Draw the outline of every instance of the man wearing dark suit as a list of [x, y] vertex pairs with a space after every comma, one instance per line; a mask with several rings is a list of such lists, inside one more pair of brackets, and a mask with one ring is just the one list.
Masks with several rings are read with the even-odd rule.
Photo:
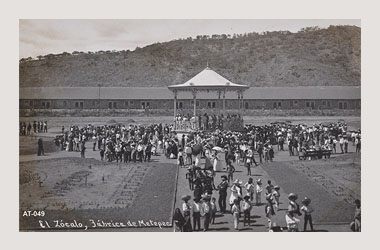
[[221, 214], [222, 213], [226, 213], [226, 207], [227, 189], [228, 187], [227, 176], [224, 175], [220, 178], [222, 178], [222, 182], [217, 186], [217, 190], [219, 191], [219, 199], [218, 201]]
[[39, 138], [38, 141], [38, 148], [37, 152], [38, 150], [37, 155], [39, 156], [44, 155], [43, 141], [42, 138]]

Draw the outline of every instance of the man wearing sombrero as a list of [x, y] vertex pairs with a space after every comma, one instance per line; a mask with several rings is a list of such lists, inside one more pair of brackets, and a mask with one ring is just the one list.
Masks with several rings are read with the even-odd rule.
[[262, 180], [260, 179], [259, 178], [256, 182], [256, 203], [257, 207], [259, 205], [261, 205], [261, 194], [263, 190], [262, 185]]
[[204, 217], [204, 230], [202, 231], [207, 231], [209, 227], [209, 225], [211, 221], [211, 215], [212, 213], [210, 201], [211, 200], [211, 196], [207, 195], [202, 195], [202, 199], [203, 201], [202, 206], [202, 210]]
[[306, 231], [307, 225], [308, 221], [312, 232], [313, 230], [312, 218], [311, 213], [315, 210], [311, 207], [310, 202], [311, 204], [311, 199], [307, 197], [305, 197], [302, 201], [303, 206], [301, 207], [301, 211], [304, 212], [304, 231]]

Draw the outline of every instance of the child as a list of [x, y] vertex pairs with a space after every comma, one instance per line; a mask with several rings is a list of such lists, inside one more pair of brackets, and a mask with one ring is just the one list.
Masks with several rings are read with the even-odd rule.
[[248, 226], [250, 226], [250, 212], [252, 208], [252, 206], [251, 201], [249, 196], [245, 196], [244, 198], [243, 205], [244, 221], [243, 220], [244, 226], [246, 225], [246, 221], [248, 221]]
[[250, 200], [253, 201], [254, 190], [255, 192], [254, 187], [253, 178], [249, 178], [248, 182], [244, 184], [245, 189], [246, 187], [247, 192], [247, 196], [249, 196]]
[[232, 207], [231, 212], [233, 216], [234, 228], [235, 230], [239, 230], [238, 226], [239, 222], [239, 216], [240, 212], [238, 199], [235, 199], [234, 201], [234, 205]]
[[154, 143], [151, 149], [151, 154], [155, 156], [157, 156], [157, 149], [155, 145]]
[[216, 203], [216, 199], [214, 196], [211, 200], [210, 205], [211, 203], [211, 221], [213, 225], [215, 223], [215, 219], [217, 210]]
[[263, 190], [262, 185], [261, 179], [258, 179], [256, 183], [257, 183], [256, 186], [256, 203], [257, 207], [259, 205], [261, 205], [261, 194]]
[[182, 168], [183, 166], [184, 168], [184, 165], [183, 152], [181, 148], [178, 153], [178, 166]]
[[303, 205], [300, 210], [303, 212], [304, 212], [304, 231], [306, 231], [307, 226], [307, 222], [309, 222], [311, 230], [312, 232], [313, 230], [312, 218], [311, 213], [314, 211], [310, 204], [311, 203], [311, 199], [307, 197], [306, 196], [302, 202]]

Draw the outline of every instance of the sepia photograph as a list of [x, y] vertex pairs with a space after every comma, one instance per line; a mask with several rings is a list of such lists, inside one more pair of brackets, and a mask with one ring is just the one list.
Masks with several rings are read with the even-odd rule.
[[361, 33], [361, 19], [19, 19], [19, 149], [18, 177], [19, 181], [19, 231], [26, 232], [303, 232], [361, 232]]

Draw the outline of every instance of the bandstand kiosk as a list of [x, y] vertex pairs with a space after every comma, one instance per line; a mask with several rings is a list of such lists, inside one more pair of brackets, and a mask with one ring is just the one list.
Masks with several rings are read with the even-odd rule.
[[[192, 78], [186, 82], [182, 84], [168, 86], [168, 89], [173, 92], [174, 96], [174, 113], [175, 129], [177, 129], [176, 116], [177, 118], [177, 108], [178, 94], [181, 92], [191, 92], [193, 99], [193, 118], [197, 118], [197, 107], [196, 103], [197, 99], [197, 93], [204, 92], [215, 92], [218, 94], [219, 112], [225, 114], [226, 108], [226, 92], [236, 92], [238, 101], [239, 113], [240, 114], [243, 107], [243, 92], [249, 88], [247, 85], [236, 84], [230, 81], [214, 71], [207, 66], [205, 69]], [[222, 105], [219, 104], [222, 100]]]

